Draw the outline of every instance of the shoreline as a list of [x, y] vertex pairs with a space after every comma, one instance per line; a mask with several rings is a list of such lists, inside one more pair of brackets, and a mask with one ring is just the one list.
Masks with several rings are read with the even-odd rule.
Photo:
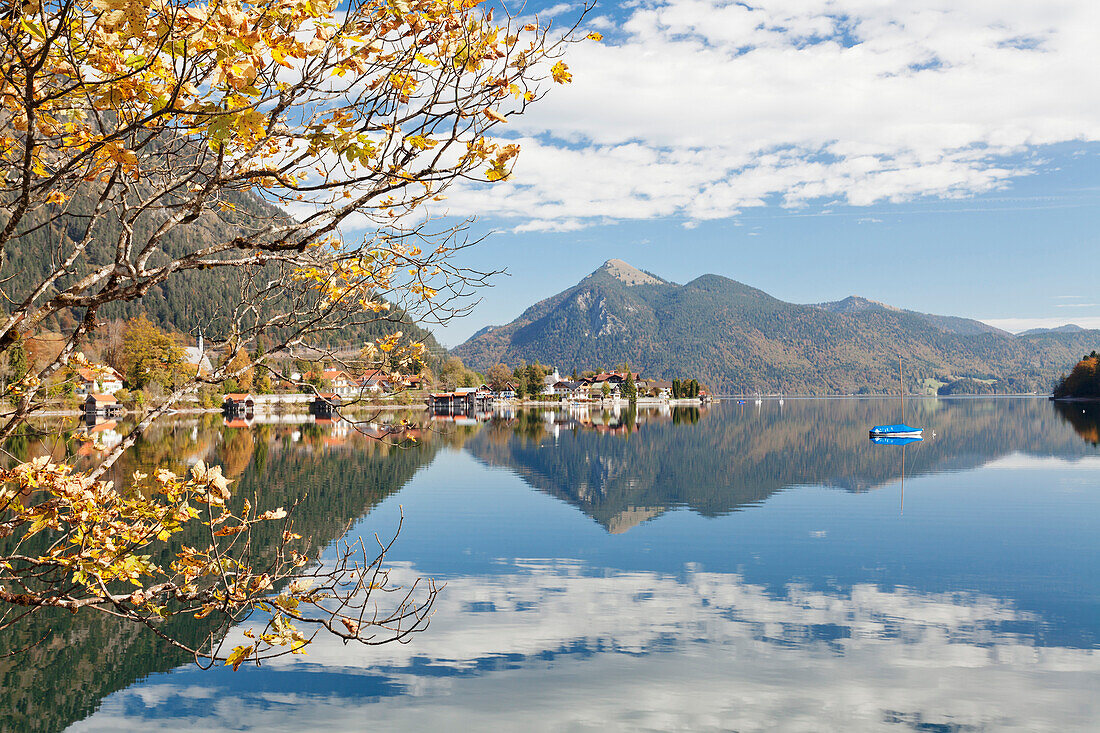
[[[600, 408], [631, 405], [648, 407], [661, 406], [698, 406], [719, 402], [742, 400], [746, 401], [815, 400], [910, 399], [933, 400], [970, 399], [999, 399], [1042, 398], [1053, 402], [1072, 403], [1091, 403], [1100, 402], [1100, 397], [1069, 397], [1055, 398], [1048, 393], [1011, 393], [1007, 394], [905, 395], [876, 394], [868, 395], [833, 395], [795, 394], [750, 396], [728, 395], [713, 395], [706, 401], [696, 398], [665, 399], [653, 398], [638, 399], [632, 403], [628, 400], [613, 400], [588, 402], [512, 400], [491, 402], [492, 407], [537, 408], [592, 407]], [[430, 407], [421, 401], [408, 404], [351, 404], [342, 406], [340, 410], [357, 411], [387, 411], [416, 410], [431, 411]], [[284, 409], [265, 409], [254, 411], [263, 414], [309, 413], [308, 402], [274, 402], [264, 404], [265, 407], [276, 406]], [[84, 417], [87, 413], [82, 410], [44, 410], [33, 412], [29, 417]], [[220, 414], [224, 412], [223, 408], [217, 407], [206, 408], [184, 407], [173, 410], [164, 417], [181, 414]], [[126, 409], [120, 417], [139, 417], [145, 415], [144, 411]]]

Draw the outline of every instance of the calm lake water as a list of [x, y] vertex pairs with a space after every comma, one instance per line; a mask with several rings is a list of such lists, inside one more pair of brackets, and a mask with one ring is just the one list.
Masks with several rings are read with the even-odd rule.
[[[986, 399], [908, 401], [904, 420], [924, 427], [930, 439], [902, 448], [869, 444], [867, 426], [902, 418], [898, 400], [788, 400], [687, 410], [579, 414], [531, 412], [474, 424], [446, 420], [424, 425], [408, 448], [379, 445], [336, 425], [225, 425], [182, 421], [149, 435], [123, 466], [206, 459], [224, 464], [243, 490], [279, 505], [308, 492], [297, 530], [331, 546], [350, 520], [353, 536], [393, 533], [402, 507], [406, 523], [391, 558], [399, 576], [445, 581], [432, 625], [409, 644], [366, 648], [321, 640], [303, 657], [283, 658], [254, 669], [201, 671], [141, 633], [97, 620], [58, 618], [50, 640], [18, 661], [3, 660], [2, 730], [141, 731], [579, 730], [1030, 731], [1096, 730], [1100, 719], [1100, 422], [1096, 408], [1059, 407], [1043, 399]], [[196, 621], [178, 633], [202, 633]]]

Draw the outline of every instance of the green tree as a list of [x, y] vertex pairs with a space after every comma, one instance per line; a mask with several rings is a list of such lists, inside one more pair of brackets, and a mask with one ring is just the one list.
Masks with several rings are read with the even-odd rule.
[[536, 362], [527, 366], [525, 370], [526, 392], [534, 398], [542, 394], [544, 387], [543, 379], [545, 375], [545, 370]]
[[671, 388], [672, 392], [672, 398], [677, 399], [681, 398], [681, 381], [678, 379], [673, 379]]
[[11, 345], [7, 351], [8, 367], [8, 373], [12, 382], [17, 381], [23, 378], [26, 374], [29, 368], [28, 358], [24, 340], [20, 337]]
[[626, 378], [621, 387], [621, 391], [622, 395], [632, 402], [636, 401], [638, 394], [637, 387], [632, 373], [628, 369]]
[[611, 389], [610, 384], [606, 381], [604, 381], [601, 388], [602, 396], [605, 400], [609, 398], [611, 393]]

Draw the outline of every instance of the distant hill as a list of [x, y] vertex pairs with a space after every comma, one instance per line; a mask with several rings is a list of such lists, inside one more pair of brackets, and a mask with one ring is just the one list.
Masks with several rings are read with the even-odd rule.
[[1020, 336], [1025, 336], [1050, 333], [1079, 333], [1087, 330], [1075, 324], [1067, 324], [1062, 326], [1053, 328], [1037, 328], [1024, 331], [1018, 334]]
[[840, 301], [815, 304], [815, 307], [837, 313], [858, 314], [879, 311], [889, 311], [908, 314], [920, 318], [933, 327], [948, 333], [967, 335], [994, 333], [1005, 335], [1012, 335], [1008, 332], [978, 321], [959, 317], [928, 314], [899, 309], [882, 303], [857, 296], [851, 296]]
[[1057, 377], [1100, 343], [1100, 331], [1046, 332], [1018, 337], [974, 320], [906, 311], [855, 296], [835, 303], [802, 305], [783, 302], [754, 287], [717, 275], [704, 275], [684, 285], [672, 283], [617, 260], [610, 260], [576, 285], [529, 307], [511, 324], [484, 329], [452, 351], [473, 368], [483, 370], [498, 362], [538, 361], [564, 369], [611, 367], [624, 361], [656, 378], [692, 376], [720, 391], [777, 392], [818, 394], [898, 391], [898, 356], [905, 357], [906, 389], [933, 391], [936, 385], [968, 378], [996, 382], [1002, 391], [1049, 391]]

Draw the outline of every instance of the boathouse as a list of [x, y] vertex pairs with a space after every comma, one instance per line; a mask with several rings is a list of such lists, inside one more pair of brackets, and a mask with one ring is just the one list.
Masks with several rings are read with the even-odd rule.
[[254, 412], [255, 408], [255, 399], [251, 394], [245, 393], [229, 393], [224, 396], [223, 411], [227, 414], [238, 414], [243, 413], [250, 414]]
[[102, 394], [89, 394], [84, 403], [84, 407], [85, 415], [90, 417], [101, 416], [112, 416], [121, 415], [123, 411], [122, 405], [112, 395]]

